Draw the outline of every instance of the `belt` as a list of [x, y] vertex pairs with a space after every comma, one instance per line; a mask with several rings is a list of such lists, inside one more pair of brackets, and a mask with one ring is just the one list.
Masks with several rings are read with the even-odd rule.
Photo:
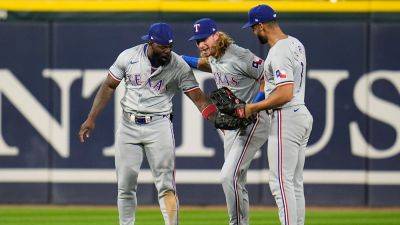
[[284, 110], [292, 108], [296, 108], [295, 107], [297, 108], [302, 106], [305, 104], [299, 104], [295, 105], [290, 105], [290, 106], [275, 108], [271, 110], [274, 112], [280, 110]]
[[158, 120], [166, 117], [169, 118], [170, 118], [170, 114], [165, 115], [161, 115], [143, 116], [139, 116], [132, 113], [126, 112], [124, 110], [123, 115], [124, 117], [127, 121], [136, 123], [141, 125], [150, 123], [150, 122]]

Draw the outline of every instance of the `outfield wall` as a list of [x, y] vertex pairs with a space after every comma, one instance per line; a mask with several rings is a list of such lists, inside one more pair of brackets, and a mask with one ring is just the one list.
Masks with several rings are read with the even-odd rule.
[[[118, 21], [112, 22], [34, 21], [0, 22], [0, 203], [112, 204], [116, 202], [116, 189], [114, 167], [114, 132], [119, 120], [120, 110], [118, 100], [123, 92], [119, 89], [115, 98], [98, 119], [96, 130], [87, 144], [80, 144], [76, 136], [79, 127], [89, 110], [97, 89], [107, 73], [108, 68], [123, 49], [141, 43], [140, 36], [145, 33], [150, 22]], [[285, 21], [280, 24], [286, 32], [302, 40], [306, 48], [308, 60], [308, 72], [306, 102], [314, 118], [314, 125], [305, 166], [305, 192], [308, 204], [317, 205], [385, 206], [400, 206], [400, 66], [398, 58], [400, 33], [400, 24], [391, 22], [357, 21], [315, 21], [311, 22], [299, 21]], [[220, 135], [204, 120], [186, 97], [179, 94], [174, 98], [177, 178], [178, 190], [182, 204], [224, 204], [224, 196], [218, 180], [218, 174], [223, 162], [223, 149]], [[268, 185], [268, 168], [265, 147], [252, 163], [248, 176], [250, 199], [252, 204], [272, 205], [273, 201]], [[267, 49], [259, 44], [249, 30], [241, 30], [241, 21], [219, 22], [219, 27], [231, 34], [238, 44], [248, 48], [261, 57], [266, 57]], [[172, 23], [176, 38], [175, 51], [180, 54], [197, 55], [195, 45], [187, 41], [191, 31], [191, 21], [184, 20]], [[156, 204], [157, 200], [148, 164], [144, 161], [139, 179], [139, 204]], [[207, 93], [215, 88], [211, 75], [196, 71], [196, 76]]]

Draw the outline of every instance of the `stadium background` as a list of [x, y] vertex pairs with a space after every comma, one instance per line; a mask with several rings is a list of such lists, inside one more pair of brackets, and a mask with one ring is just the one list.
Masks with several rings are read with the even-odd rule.
[[[197, 55], [196, 47], [188, 39], [193, 21], [202, 17], [211, 17], [217, 21], [220, 29], [229, 33], [238, 43], [264, 58], [267, 52], [266, 46], [260, 46], [249, 30], [239, 29], [245, 20], [247, 10], [262, 1], [106, 1], [57, 0], [52, 1], [30, 0], [1, 0], [0, 8], [0, 203], [108, 204], [116, 204], [116, 190], [113, 155], [114, 128], [118, 122], [120, 89], [115, 99], [105, 110], [97, 122], [97, 127], [88, 143], [80, 144], [75, 134], [89, 110], [95, 93], [111, 64], [122, 50], [140, 43], [140, 36], [146, 33], [149, 25], [154, 22], [163, 21], [171, 24], [175, 33], [174, 51], [180, 54]], [[308, 73], [306, 100], [314, 119], [314, 126], [305, 167], [305, 192], [308, 205], [385, 206], [400, 206], [399, 186], [400, 182], [400, 65], [398, 61], [400, 30], [400, 2], [394, 1], [270, 1], [271, 5], [277, 10], [284, 30], [302, 41], [307, 49]], [[185, 96], [179, 95], [174, 98], [174, 121], [177, 152], [177, 183], [181, 204], [199, 205], [224, 204], [224, 197], [218, 181], [218, 174], [223, 162], [222, 143], [219, 135], [200, 115]], [[248, 178], [251, 204], [274, 205], [268, 186], [268, 166], [264, 148], [252, 163]], [[148, 165], [144, 160], [141, 173], [138, 200], [140, 204], [158, 204]], [[210, 75], [196, 72], [197, 79], [208, 93], [215, 87]]]

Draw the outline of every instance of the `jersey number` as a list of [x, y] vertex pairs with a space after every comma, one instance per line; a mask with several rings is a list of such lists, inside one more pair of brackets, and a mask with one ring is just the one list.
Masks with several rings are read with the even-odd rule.
[[301, 87], [303, 78], [304, 65], [302, 61], [301, 64], [301, 68], [302, 66], [301, 73], [301, 77], [299, 89]]

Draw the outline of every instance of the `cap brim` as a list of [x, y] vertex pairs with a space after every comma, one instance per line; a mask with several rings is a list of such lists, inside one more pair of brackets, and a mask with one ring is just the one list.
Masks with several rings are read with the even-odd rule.
[[200, 35], [195, 35], [190, 38], [189, 37], [189, 41], [199, 40], [200, 39], [204, 39], [212, 35], [210, 34], [198, 34]]
[[144, 41], [149, 41], [150, 40], [150, 36], [149, 35], [145, 35], [140, 38]]
[[248, 28], [256, 24], [257, 23], [248, 22], [242, 26], [242, 29]]

